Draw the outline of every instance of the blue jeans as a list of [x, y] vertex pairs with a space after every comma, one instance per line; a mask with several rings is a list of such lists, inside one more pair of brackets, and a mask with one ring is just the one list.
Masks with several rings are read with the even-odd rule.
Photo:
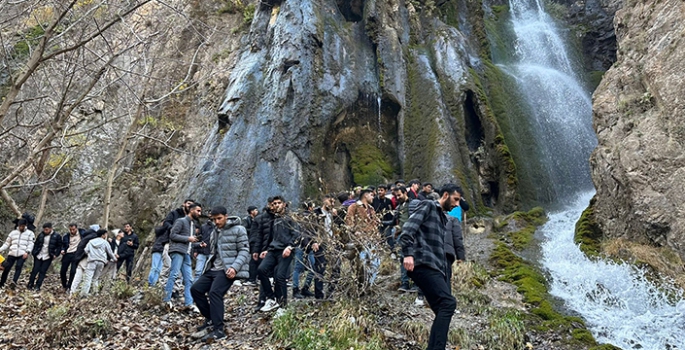
[[196, 258], [195, 277], [193, 281], [194, 284], [199, 278], [202, 274], [207, 260], [207, 255], [202, 254], [198, 254]]
[[[299, 288], [300, 284], [300, 276], [303, 272], [307, 271], [307, 267], [312, 268], [315, 262], [314, 257], [314, 253], [310, 252], [307, 256], [307, 261], [305, 266], [304, 254], [304, 250], [300, 248], [295, 248], [295, 265], [293, 273], [293, 288]], [[311, 273], [307, 275], [305, 285], [309, 285], [313, 276]]]
[[170, 301], [175, 281], [180, 270], [183, 278], [185, 306], [189, 306], [193, 304], [193, 300], [190, 291], [192, 284], [192, 275], [191, 258], [189, 254], [183, 254], [175, 252], [170, 253], [171, 261], [170, 273], [165, 288], [165, 295], [164, 302]]
[[162, 252], [152, 252], [152, 260], [150, 272], [148, 278], [148, 282], [150, 286], [155, 286], [159, 279], [163, 263], [162, 258]]
[[373, 285], [377, 276], [380, 265], [380, 257], [376, 253], [374, 248], [361, 251], [359, 257], [364, 267], [365, 274], [369, 285]]

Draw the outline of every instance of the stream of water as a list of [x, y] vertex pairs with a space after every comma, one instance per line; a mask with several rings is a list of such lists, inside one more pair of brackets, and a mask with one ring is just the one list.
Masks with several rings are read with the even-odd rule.
[[564, 301], [565, 307], [577, 313], [585, 319], [590, 330], [599, 342], [612, 344], [625, 349], [685, 349], [685, 303], [680, 292], [668, 286], [656, 286], [646, 278], [644, 272], [629, 265], [588, 259], [573, 242], [575, 225], [593, 194], [589, 168], [589, 156], [597, 141], [591, 126], [592, 107], [590, 93], [585, 90], [571, 60], [555, 22], [545, 11], [541, 0], [509, 0], [512, 29], [516, 38], [513, 64], [500, 66], [513, 77], [531, 112], [530, 116], [545, 167], [554, 190], [555, 202], [563, 209], [549, 215], [549, 221], [540, 230], [543, 237], [541, 248], [543, 265], [550, 273], [550, 293]]
[[585, 320], [590, 330], [600, 343], [609, 343], [624, 349], [660, 350], [665, 349], [685, 349], [685, 302], [680, 291], [667, 285], [656, 285], [647, 279], [644, 272], [628, 264], [618, 264], [612, 261], [590, 260], [574, 243], [574, 226], [582, 212], [588, 205], [593, 193], [581, 193], [567, 209], [549, 214], [549, 221], [540, 229], [545, 239], [541, 246], [543, 258], [542, 263], [551, 275], [550, 294], [563, 300], [566, 307], [580, 314]]

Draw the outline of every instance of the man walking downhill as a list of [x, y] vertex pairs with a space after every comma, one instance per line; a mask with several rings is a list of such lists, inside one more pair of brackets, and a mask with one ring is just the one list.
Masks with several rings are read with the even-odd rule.
[[124, 234], [121, 239], [118, 250], [117, 272], [125, 261], [126, 267], [126, 279], [128, 283], [130, 280], [134, 263], [134, 258], [135, 252], [139, 246], [139, 241], [138, 237], [133, 230], [130, 223], [126, 223], [123, 230]]
[[423, 292], [435, 316], [430, 332], [427, 350], [444, 350], [446, 345], [450, 322], [456, 308], [456, 301], [450, 291], [445, 271], [446, 264], [444, 246], [445, 242], [445, 227], [447, 222], [446, 213], [459, 203], [458, 186], [449, 184], [442, 187], [439, 192], [440, 198], [437, 202], [429, 200], [419, 202], [416, 209], [402, 229], [402, 233], [399, 238], [404, 257], [403, 264], [409, 276]]
[[35, 238], [33, 231], [27, 229], [27, 222], [24, 218], [17, 221], [17, 228], [10, 232], [4, 244], [0, 248], [0, 252], [3, 252], [9, 249], [8, 255], [4, 264], [4, 269], [1, 277], [0, 278], [0, 287], [1, 289], [4, 285], [11, 269], [16, 263], [15, 274], [14, 272], [13, 283], [10, 287], [14, 287], [18, 281], [25, 261], [28, 257], [28, 255], [33, 249]]
[[[191, 254], [193, 247], [192, 243], [199, 241], [195, 234], [195, 221], [201, 216], [202, 210], [201, 206], [195, 202], [189, 206], [189, 211], [186, 216], [175, 221], [170, 233], [170, 237], [169, 251], [171, 259], [171, 266], [169, 276], [165, 289], [165, 296], [163, 301], [168, 303], [172, 308], [171, 297], [173, 291], [174, 283], [179, 272], [183, 275], [185, 306], [193, 306], [193, 300], [190, 291], [192, 282]], [[204, 248], [204, 243], [200, 245]]]
[[62, 239], [62, 248], [61, 252], [62, 258], [60, 272], [61, 285], [65, 291], [69, 290], [75, 274], [76, 272], [78, 261], [75, 260], [75, 253], [81, 238], [77, 224], [72, 223], [68, 226], [69, 232], [64, 235]]
[[219, 206], [211, 209], [212, 219], [216, 227], [209, 233], [209, 256], [203, 272], [191, 289], [192, 296], [200, 312], [205, 318], [204, 324], [198, 328], [199, 331], [206, 329], [212, 331], [203, 337], [202, 342], [211, 339], [220, 339], [225, 337], [224, 328], [224, 305], [223, 298], [236, 279], [245, 279], [249, 277], [250, 248], [246, 228], [240, 225], [241, 221], [239, 217], [228, 217], [226, 208]]
[[96, 224], [90, 226], [88, 230], [85, 231], [83, 236], [80, 241], [76, 250], [74, 258], [77, 262], [77, 269], [72, 283], [70, 289], [70, 295], [75, 296], [81, 283], [85, 273], [88, 263], [87, 254], [85, 250], [88, 243], [93, 239], [98, 237], [97, 231], [100, 230], [100, 226]]
[[[30, 290], [35, 289], [39, 292], [44, 279], [53, 259], [59, 256], [61, 252], [62, 238], [59, 234], [53, 231], [52, 224], [48, 222], [43, 225], [43, 231], [39, 234], [32, 251], [32, 254], [34, 258], [34, 263], [27, 287]], [[38, 277], [36, 282], [36, 276]]]
[[[279, 196], [275, 196], [272, 203], [272, 207], [275, 215], [270, 236], [263, 247], [267, 249], [260, 254], [263, 260], [258, 269], [258, 275], [267, 300], [264, 305], [260, 310], [264, 312], [273, 310], [281, 306], [285, 306], [287, 302], [287, 288], [286, 279], [288, 278], [289, 268], [292, 261], [294, 249], [298, 242], [299, 238], [299, 232], [295, 222], [287, 214], [285, 200]], [[273, 290], [269, 277], [273, 273], [275, 285]]]
[[96, 294], [99, 289], [99, 280], [105, 265], [109, 259], [116, 262], [117, 260], [111, 248], [110, 244], [107, 240], [107, 230], [101, 229], [96, 232], [97, 237], [89, 241], [84, 250], [88, 256], [87, 259], [87, 265], [83, 279], [83, 284], [80, 295], [83, 297], [89, 296], [92, 284], [92, 289]]

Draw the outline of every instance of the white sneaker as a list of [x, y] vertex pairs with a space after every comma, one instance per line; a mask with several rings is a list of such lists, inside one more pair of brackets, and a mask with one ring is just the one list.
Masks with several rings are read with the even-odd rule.
[[421, 307], [425, 306], [424, 305], [424, 301], [423, 298], [419, 297], [417, 297], [414, 302], [414, 306]]
[[264, 312], [268, 312], [278, 308], [281, 306], [273, 299], [268, 299], [265, 304], [260, 310], [260, 311]]
[[243, 285], [241, 281], [239, 280], [235, 280], [233, 284], [233, 286], [235, 286], [239, 287]]
[[200, 312], [198, 308], [195, 304], [188, 306], [188, 308], [191, 312], [196, 313], [198, 313], [199, 315]]
[[274, 315], [274, 319], [278, 318], [284, 315], [285, 315], [286, 312], [285, 309], [278, 309]]

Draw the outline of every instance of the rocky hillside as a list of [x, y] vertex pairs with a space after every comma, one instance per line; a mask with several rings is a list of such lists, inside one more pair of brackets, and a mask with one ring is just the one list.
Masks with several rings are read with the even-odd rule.
[[[6, 50], [0, 75], [3, 99], [0, 142], [14, 152], [2, 154], [3, 217], [9, 219], [21, 211], [32, 211], [42, 221], [91, 223], [105, 221], [115, 227], [132, 220], [139, 231], [147, 232], [164, 213], [188, 195], [209, 205], [223, 204], [240, 213], [246, 205], [262, 203], [267, 196], [280, 193], [293, 200], [359, 185], [373, 185], [401, 177], [436, 182], [453, 181], [461, 184], [477, 212], [506, 212], [538, 202], [535, 159], [528, 151], [515, 112], [519, 103], [509, 96], [504, 75], [492, 61], [502, 36], [496, 32], [506, 20], [506, 3], [459, 0], [443, 1], [419, 0], [189, 1], [133, 1], [128, 7], [113, 3], [80, 1], [70, 3], [34, 1], [2, 5], [7, 18], [0, 27]], [[593, 2], [569, 5], [559, 2], [548, 5], [558, 10], [559, 19], [572, 25], [585, 47], [587, 72], [603, 70], [611, 59], [612, 33], [605, 28], [613, 12]], [[80, 87], [71, 81], [91, 82]], [[23, 170], [12, 172], [18, 163]]]
[[685, 159], [682, 151], [685, 144], [685, 129], [683, 125], [685, 87], [682, 83], [685, 75], [682, 65], [685, 53], [682, 49], [685, 36], [685, 4], [681, 1], [630, 1], [616, 14], [615, 25], [618, 44], [617, 62], [605, 75], [594, 96], [594, 125], [600, 143], [591, 158], [592, 176], [598, 192], [593, 206], [596, 222], [607, 237], [622, 238], [655, 247], [665, 247], [680, 254], [667, 259], [682, 274], [680, 259], [685, 258], [685, 242], [682, 233], [685, 228], [685, 218], [683, 214], [683, 188], [685, 181]]

